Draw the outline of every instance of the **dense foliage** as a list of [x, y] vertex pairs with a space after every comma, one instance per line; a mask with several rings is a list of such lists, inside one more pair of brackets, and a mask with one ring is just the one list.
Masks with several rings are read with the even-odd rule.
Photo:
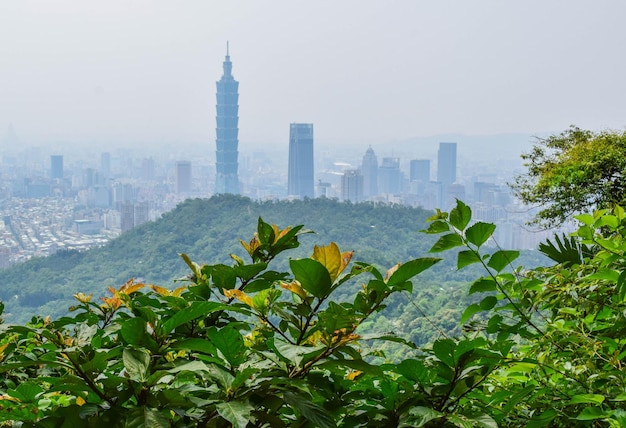
[[541, 207], [535, 221], [548, 225], [555, 225], [563, 222], [574, 214], [594, 209], [607, 208], [626, 203], [626, 188], [623, 182], [626, 175], [626, 132], [594, 132], [572, 127], [558, 135], [553, 135], [544, 139], [538, 139], [531, 152], [522, 155], [528, 169], [526, 173], [518, 177], [512, 187], [520, 199], [527, 204]]
[[[76, 293], [77, 304], [71, 315], [53, 320], [40, 318], [25, 326], [5, 325], [0, 332], [0, 416], [7, 421], [24, 421], [24, 426], [165, 427], [172, 426], [243, 427], [318, 426], [367, 427], [625, 426], [626, 376], [621, 368], [626, 354], [626, 273], [626, 213], [620, 208], [576, 217], [582, 225], [568, 246], [561, 265], [529, 270], [507, 270], [520, 254], [509, 250], [484, 251], [496, 227], [490, 223], [472, 222], [470, 209], [460, 201], [450, 213], [437, 212], [425, 232], [439, 237], [429, 251], [439, 253], [453, 249], [458, 270], [481, 265], [487, 275], [474, 281], [468, 291], [478, 299], [463, 310], [464, 334], [454, 337], [444, 334], [429, 346], [421, 348], [391, 333], [365, 334], [362, 326], [393, 297], [414, 290], [414, 278], [439, 264], [437, 258], [421, 257], [381, 270], [366, 262], [355, 262], [352, 252], [341, 252], [335, 243], [315, 247], [309, 257], [291, 258], [285, 270], [276, 270], [278, 254], [293, 251], [306, 230], [301, 226], [281, 230], [260, 220], [252, 240], [241, 241], [245, 256], [231, 255], [232, 262], [202, 266], [183, 256], [190, 270], [187, 283], [175, 290], [130, 281], [97, 303], [90, 295]], [[406, 347], [401, 359], [386, 359], [379, 345], [390, 341]], [[362, 284], [344, 303], [335, 303], [333, 295], [356, 279]]]

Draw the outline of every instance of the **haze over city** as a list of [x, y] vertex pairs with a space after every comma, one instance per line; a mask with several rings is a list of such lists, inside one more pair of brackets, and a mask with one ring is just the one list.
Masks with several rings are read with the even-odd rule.
[[228, 40], [234, 75], [240, 83], [240, 150], [254, 150], [269, 142], [287, 150], [289, 122], [315, 122], [317, 145], [388, 145], [411, 138], [443, 134], [488, 135], [502, 133], [536, 134], [561, 131], [571, 124], [592, 129], [622, 129], [626, 122], [623, 46], [626, 34], [622, 21], [626, 8], [624, 2], [542, 1], [510, 2], [320, 1], [305, 3], [285, 1], [259, 2], [149, 1], [88, 3], [63, 0], [53, 2], [7, 1], [0, 3], [0, 137], [11, 123], [22, 143], [140, 146], [174, 143], [206, 143], [207, 151], [215, 151], [215, 82], [219, 77]]

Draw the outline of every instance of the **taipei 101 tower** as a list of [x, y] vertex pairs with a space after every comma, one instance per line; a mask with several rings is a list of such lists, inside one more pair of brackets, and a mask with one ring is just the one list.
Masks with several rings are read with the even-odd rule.
[[217, 87], [216, 124], [216, 177], [215, 194], [229, 193], [239, 194], [238, 169], [238, 88], [239, 82], [235, 80], [232, 74], [232, 64], [230, 60], [228, 42], [227, 43], [226, 56], [223, 65], [223, 74], [220, 80], [216, 82]]

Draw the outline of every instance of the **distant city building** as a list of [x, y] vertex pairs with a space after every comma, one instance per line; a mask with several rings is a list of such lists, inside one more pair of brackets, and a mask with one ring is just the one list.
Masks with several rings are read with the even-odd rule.
[[135, 205], [131, 202], [124, 202], [121, 204], [120, 215], [121, 215], [120, 224], [121, 232], [125, 232], [132, 229], [135, 224], [134, 216], [135, 212]]
[[175, 178], [176, 182], [176, 194], [185, 194], [191, 192], [191, 163], [188, 161], [177, 161], [176, 164]]
[[363, 193], [365, 198], [378, 195], [378, 163], [377, 158], [373, 150], [370, 145], [363, 158], [361, 168], [361, 172], [363, 176]]
[[61, 155], [52, 155], [51, 158], [51, 176], [50, 174], [51, 179], [63, 179], [63, 156]]
[[227, 50], [225, 60], [223, 64], [223, 74], [220, 80], [216, 83], [217, 87], [216, 124], [216, 172], [215, 193], [226, 193], [239, 194], [238, 169], [238, 88], [239, 82], [235, 80], [232, 74], [232, 66], [227, 42]]
[[151, 158], [145, 158], [142, 160], [141, 173], [141, 179], [145, 181], [150, 181], [154, 180], [154, 176], [155, 164], [154, 160]]
[[363, 201], [363, 176], [359, 170], [346, 170], [341, 178], [341, 199], [344, 201], [359, 202]]
[[149, 204], [146, 202], [143, 202], [135, 204], [134, 209], [134, 227], [138, 226], [149, 221]]
[[378, 189], [381, 194], [394, 194], [402, 192], [402, 183], [403, 177], [400, 168], [400, 163], [399, 158], [393, 157], [384, 157], [378, 170]]
[[416, 159], [410, 161], [410, 181], [417, 181], [426, 182], [430, 181], [430, 160], [426, 159]]
[[456, 181], [457, 151], [457, 143], [448, 143], [442, 142], [439, 146], [437, 163], [437, 181], [441, 182], [444, 186], [448, 186]]
[[288, 195], [293, 196], [314, 198], [314, 168], [313, 145], [314, 140], [313, 133], [313, 124], [293, 123], [290, 126], [289, 154], [288, 173]]
[[105, 180], [110, 178], [111, 176], [111, 157], [110, 153], [106, 152], [102, 153], [101, 154], [100, 162], [101, 164], [100, 168], [102, 176]]

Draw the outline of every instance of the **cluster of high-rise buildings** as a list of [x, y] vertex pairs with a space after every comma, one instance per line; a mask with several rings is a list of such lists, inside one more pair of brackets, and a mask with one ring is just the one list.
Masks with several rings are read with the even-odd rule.
[[[521, 226], [532, 214], [524, 209], [525, 216], [520, 216], [503, 178], [480, 171], [469, 174], [457, 166], [457, 142], [439, 142], [436, 158], [378, 157], [372, 147], [367, 148], [363, 156], [350, 154], [350, 159], [338, 160], [333, 152], [316, 152], [314, 145], [314, 125], [310, 123], [284, 124], [290, 141], [283, 156], [257, 151], [240, 156], [238, 135], [239, 127], [239, 83], [233, 75], [229, 49], [227, 44], [222, 76], [216, 83], [216, 147], [214, 159], [205, 153], [194, 157], [193, 162], [181, 159], [168, 148], [164, 156], [155, 159], [157, 152], [151, 147], [151, 157], [133, 158], [129, 149], [100, 153], [99, 166], [92, 153], [87, 160], [73, 153], [66, 157], [54, 151], [48, 158], [38, 149], [27, 150], [21, 155], [3, 155], [0, 179], [0, 213], [4, 220], [4, 229], [0, 229], [0, 249], [4, 248], [0, 267], [14, 261], [64, 248], [84, 248], [91, 245], [101, 245], [104, 240], [151, 220], [170, 210], [186, 197], [207, 197], [213, 194], [241, 194], [256, 199], [329, 197], [354, 202], [396, 203], [432, 209], [450, 209], [458, 198], [471, 203], [475, 219], [498, 223], [501, 245], [512, 248], [531, 248], [546, 237], [528, 234]], [[14, 217], [23, 209], [20, 200], [41, 200], [42, 210], [20, 222]], [[52, 215], [59, 201], [71, 207], [58, 217]], [[11, 138], [16, 139], [14, 129], [9, 127]], [[41, 217], [53, 219], [42, 223]]]

